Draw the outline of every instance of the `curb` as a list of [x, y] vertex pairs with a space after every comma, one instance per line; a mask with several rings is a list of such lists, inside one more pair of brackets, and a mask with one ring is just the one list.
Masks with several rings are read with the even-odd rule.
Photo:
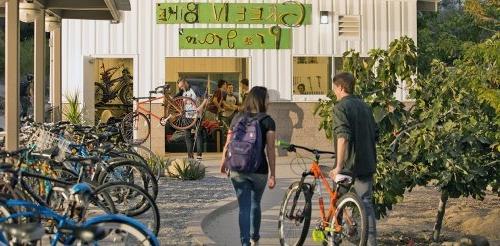
[[228, 210], [236, 209], [239, 206], [235, 197], [231, 196], [213, 204], [201, 210], [193, 215], [193, 218], [189, 224], [187, 230], [193, 238], [194, 245], [217, 245], [214, 241], [205, 234], [203, 227], [211, 220]]

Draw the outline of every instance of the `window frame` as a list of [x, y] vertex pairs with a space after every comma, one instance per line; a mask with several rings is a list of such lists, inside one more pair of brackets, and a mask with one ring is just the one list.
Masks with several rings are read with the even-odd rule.
[[[326, 57], [331, 59], [331, 63], [330, 72], [331, 70], [330, 78], [330, 82], [333, 78], [334, 74], [333, 75], [334, 69], [334, 60], [335, 56], [330, 55], [312, 54], [314, 55], [308, 54], [292, 54], [291, 59], [291, 81], [290, 92], [292, 100], [292, 102], [318, 102], [321, 98], [321, 100], [325, 100], [328, 99], [327, 94], [317, 95], [295, 95], [294, 92], [293, 80], [294, 76], [295, 69], [294, 66], [294, 59], [297, 57]], [[331, 87], [329, 90], [331, 91]]]

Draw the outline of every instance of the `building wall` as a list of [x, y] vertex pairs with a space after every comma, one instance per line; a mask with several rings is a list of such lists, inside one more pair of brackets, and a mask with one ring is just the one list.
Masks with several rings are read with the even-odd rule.
[[[89, 65], [93, 58], [129, 57], [134, 59], [134, 96], [146, 96], [150, 90], [164, 83], [171, 75], [166, 74], [166, 57], [242, 57], [249, 58], [248, 75], [252, 86], [258, 85], [267, 87], [270, 91], [272, 102], [269, 112], [277, 122], [277, 138], [291, 141], [295, 143], [323, 149], [331, 148], [331, 143], [325, 138], [324, 133], [318, 130], [319, 120], [312, 114], [317, 98], [313, 98], [308, 102], [292, 100], [293, 56], [322, 56], [341, 57], [344, 52], [353, 49], [359, 51], [365, 57], [369, 50], [375, 48], [387, 48], [391, 41], [405, 35], [416, 40], [417, 20], [417, 0], [299, 0], [301, 3], [312, 4], [312, 24], [293, 28], [292, 49], [282, 50], [180, 50], [178, 43], [178, 28], [200, 27], [205, 28], [236, 27], [240, 28], [259, 27], [270, 27], [270, 25], [177, 24], [173, 25], [156, 24], [156, 1], [142, 0], [130, 0], [132, 11], [122, 12], [122, 21], [118, 24], [112, 24], [108, 21], [76, 20], [63, 20], [62, 27], [63, 42], [62, 93], [79, 91], [86, 105], [93, 105], [94, 94], [92, 76], [95, 71], [88, 71], [94, 67]], [[338, 17], [344, 15], [360, 15], [360, 36], [356, 39], [346, 39], [338, 36]], [[164, 153], [164, 129], [156, 123], [152, 123], [152, 141], [147, 143], [157, 153]], [[272, 0], [199, 0], [198, 2], [222, 2], [275, 3], [284, 1]], [[330, 11], [330, 19], [328, 24], [320, 24], [320, 11]], [[155, 105], [156, 111], [161, 112], [161, 105]], [[398, 93], [401, 100], [404, 93]], [[178, 2], [190, 2], [184, 0]]]
[[[156, 24], [155, 15], [155, 1], [143, 0], [130, 0], [132, 11], [122, 12], [122, 21], [118, 24], [112, 24], [108, 21], [78, 20], [63, 20], [62, 28], [63, 42], [63, 92], [79, 90], [83, 94], [83, 83], [93, 83], [93, 81], [84, 81], [84, 57], [109, 57], [115, 55], [122, 57], [135, 57], [137, 66], [134, 78], [136, 95], [145, 96], [150, 89], [162, 83], [166, 80], [165, 57], [250, 57], [250, 68], [249, 77], [252, 85], [261, 85], [273, 90], [272, 101], [288, 101], [292, 99], [292, 57], [298, 55], [314, 56], [318, 55], [341, 56], [346, 50], [355, 49], [365, 55], [371, 48], [386, 48], [392, 40], [404, 35], [416, 39], [416, 0], [299, 0], [313, 5], [312, 24], [294, 28], [292, 49], [288, 50], [181, 50], [178, 46], [178, 28], [199, 27], [268, 27], [269, 25], [178, 24], [174, 25]], [[361, 34], [359, 39], [343, 39], [338, 37], [337, 19], [339, 15], [361, 15]], [[319, 24], [319, 11], [330, 11], [331, 15], [329, 24]], [[249, 0], [241, 1], [231, 0], [230, 2], [282, 2], [275, 0]], [[210, 2], [207, 0], [200, 0], [199, 2]]]

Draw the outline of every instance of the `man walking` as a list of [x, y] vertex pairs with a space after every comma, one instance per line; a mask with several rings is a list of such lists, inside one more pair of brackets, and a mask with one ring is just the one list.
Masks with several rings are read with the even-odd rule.
[[376, 172], [376, 149], [375, 145], [378, 138], [378, 129], [371, 110], [368, 105], [359, 98], [353, 95], [355, 84], [355, 79], [351, 73], [340, 73], [334, 77], [333, 82], [334, 91], [337, 101], [333, 110], [334, 119], [333, 117], [334, 144], [337, 155], [336, 160], [336, 167], [330, 172], [330, 176], [334, 179], [336, 175], [345, 171], [352, 172], [355, 179], [354, 184], [355, 191], [362, 200], [364, 204], [368, 218], [368, 241], [367, 245], [376, 245], [376, 223], [372, 199], [373, 174]]

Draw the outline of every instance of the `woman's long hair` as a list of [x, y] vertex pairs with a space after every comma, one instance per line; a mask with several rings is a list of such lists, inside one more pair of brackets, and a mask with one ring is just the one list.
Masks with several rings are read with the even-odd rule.
[[267, 106], [266, 102], [268, 99], [268, 95], [267, 88], [259, 86], [254, 86], [249, 92], [245, 100], [244, 105], [244, 112], [249, 113], [265, 113], [267, 110]]

